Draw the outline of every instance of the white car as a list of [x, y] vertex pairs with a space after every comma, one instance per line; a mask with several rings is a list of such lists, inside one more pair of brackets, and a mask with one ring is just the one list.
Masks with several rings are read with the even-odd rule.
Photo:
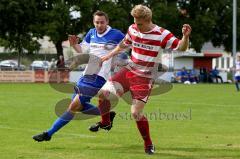
[[31, 65], [30, 66], [30, 70], [48, 70], [50, 65], [51, 64], [47, 61], [33, 61]]
[[15, 60], [3, 60], [5, 61], [1, 61], [0, 64], [0, 70], [25, 70], [26, 67], [25, 66], [20, 64], [20, 66], [18, 69], [18, 62]]

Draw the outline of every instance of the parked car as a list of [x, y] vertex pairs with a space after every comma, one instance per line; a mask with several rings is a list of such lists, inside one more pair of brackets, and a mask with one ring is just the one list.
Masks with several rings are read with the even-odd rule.
[[48, 70], [50, 66], [50, 63], [47, 61], [33, 61], [31, 65], [30, 66], [30, 70]]
[[0, 70], [24, 70], [27, 68], [23, 65], [21, 63], [19, 69], [18, 67], [18, 62], [15, 60], [3, 60], [5, 61], [1, 61], [0, 64]]

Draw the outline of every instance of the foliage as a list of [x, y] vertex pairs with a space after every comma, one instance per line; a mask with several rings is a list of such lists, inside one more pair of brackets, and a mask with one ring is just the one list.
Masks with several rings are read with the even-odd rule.
[[[191, 45], [194, 48], [199, 52], [205, 42], [211, 41], [215, 47], [223, 45], [227, 51], [231, 51], [232, 47], [232, 0], [226, 0], [213, 1], [209, 0], [137, 0], [59, 0], [41, 0], [37, 1], [33, 0], [1, 0], [0, 7], [0, 44], [8, 48], [17, 50], [20, 54], [24, 51], [31, 53], [37, 52], [40, 47], [37, 40], [45, 35], [49, 36], [51, 41], [55, 44], [57, 50], [58, 56], [63, 54], [62, 42], [67, 40], [69, 34], [85, 34], [89, 29], [93, 27], [92, 20], [92, 14], [97, 10], [102, 10], [108, 13], [110, 20], [110, 25], [123, 31], [126, 32], [129, 25], [133, 23], [133, 19], [130, 13], [133, 6], [137, 4], [145, 4], [151, 8], [153, 12], [153, 21], [160, 26], [165, 28], [174, 33], [177, 37], [181, 38], [181, 27], [184, 23], [188, 23], [192, 26]], [[238, 23], [238, 30], [237, 37], [240, 38], [240, 23]], [[81, 15], [75, 18], [72, 14], [73, 12], [77, 12]], [[238, 17], [240, 17], [240, 3], [238, 3]], [[240, 51], [240, 45], [236, 48]]]
[[22, 53], [24, 48], [30, 52], [30, 54], [33, 50], [37, 50], [39, 49], [39, 45], [37, 43], [36, 38], [35, 40], [32, 38], [34, 33], [33, 29], [35, 24], [36, 24], [37, 14], [37, 9], [34, 0], [1, 0], [0, 7], [0, 38], [2, 39], [2, 43], [0, 44], [5, 44], [5, 47], [18, 50], [19, 53]]

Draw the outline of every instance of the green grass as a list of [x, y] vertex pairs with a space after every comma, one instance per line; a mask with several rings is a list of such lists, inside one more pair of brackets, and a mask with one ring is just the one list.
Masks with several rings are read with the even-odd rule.
[[145, 113], [150, 116], [152, 114], [150, 123], [152, 139], [156, 147], [156, 153], [152, 156], [145, 155], [143, 151], [143, 143], [136, 126], [135, 122], [129, 118], [130, 106], [121, 101], [115, 110], [118, 114], [115, 121], [113, 129], [109, 132], [103, 131], [96, 133], [92, 133], [88, 131], [88, 126], [93, 123], [99, 120], [99, 118], [90, 119], [90, 120], [73, 121], [52, 137], [51, 142], [38, 143], [33, 141], [31, 137], [35, 134], [43, 131], [50, 127], [56, 118], [54, 111], [55, 104], [59, 101], [70, 96], [70, 94], [65, 94], [55, 91], [47, 84], [0, 84], [0, 159], [103, 159], [128, 158], [133, 159], [150, 158], [173, 159], [240, 159], [240, 128], [239, 124], [240, 118], [240, 93], [235, 91], [234, 85], [210, 85], [206, 84], [196, 85], [175, 85], [171, 91], [162, 95], [151, 97], [145, 109]]

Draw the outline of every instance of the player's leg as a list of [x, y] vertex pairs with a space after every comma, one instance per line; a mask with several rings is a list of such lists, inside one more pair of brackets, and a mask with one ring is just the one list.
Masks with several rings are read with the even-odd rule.
[[96, 115], [100, 115], [99, 109], [97, 107], [90, 103], [91, 98], [95, 96], [103, 85], [104, 85], [105, 81], [105, 79], [99, 76], [95, 75], [85, 75], [84, 77], [80, 79], [80, 80], [75, 88], [75, 94], [73, 95], [73, 99], [66, 112], [54, 123], [52, 127], [48, 132], [49, 136], [51, 136], [70, 121], [71, 121], [75, 114], [79, 112], [80, 111], [85, 114]]
[[153, 85], [153, 81], [151, 79], [143, 77], [138, 76], [134, 74], [132, 74], [132, 76], [129, 80], [130, 86], [130, 90], [132, 95], [133, 103], [132, 101], [131, 113], [136, 122], [137, 126], [138, 129], [144, 141], [144, 148], [146, 153], [149, 154], [153, 154], [155, 150], [150, 137], [149, 126], [148, 120], [147, 117], [145, 117], [143, 113], [142, 114], [145, 104], [146, 104], [150, 94]]
[[55, 121], [52, 126], [49, 130], [40, 134], [38, 134], [34, 136], [33, 137], [34, 140], [39, 142], [44, 141], [49, 141], [51, 139], [52, 135], [58, 131], [72, 120], [76, 112], [77, 112], [83, 109], [83, 108], [79, 100], [79, 95], [76, 95], [72, 101], [69, 105], [67, 111], [63, 113], [61, 117], [60, 117], [56, 120]]
[[100, 101], [99, 106], [98, 105], [101, 115], [101, 121], [91, 126], [90, 126], [89, 130], [93, 132], [95, 132], [99, 130], [99, 128], [102, 128], [106, 130], [110, 130], [112, 126], [112, 122], [115, 115], [115, 114], [110, 113], [110, 110], [112, 105], [117, 103], [118, 101], [118, 97], [120, 97], [124, 92], [128, 91], [129, 87], [127, 85], [128, 82], [126, 80], [126, 74], [129, 70], [125, 68], [123, 68], [106, 82], [99, 92], [99, 97]]
[[[87, 85], [90, 81], [91, 84], [88, 87], [90, 88], [82, 87], [84, 89], [80, 90], [80, 91], [87, 95], [85, 98], [86, 100], [88, 96], [89, 97], [88, 101], [85, 100], [80, 97], [80, 100], [83, 106], [83, 110], [81, 111], [85, 114], [98, 115], [100, 115], [100, 111], [99, 108], [94, 105], [90, 103], [91, 98], [94, 96], [96, 96], [99, 91], [103, 86], [106, 82], [106, 80], [102, 77], [97, 75], [93, 75], [92, 77], [87, 80], [82, 81], [85, 82]], [[116, 113], [112, 111], [110, 113], [111, 126]], [[104, 101], [100, 99], [99, 101], [99, 105], [107, 105], [106, 101]], [[106, 129], [111, 129], [111, 127], [110, 127]], [[96, 78], [91, 78], [94, 77]]]
[[223, 83], [223, 81], [222, 77], [218, 75], [217, 77], [220, 79], [221, 83]]
[[99, 106], [98, 106], [101, 116], [101, 121], [89, 127], [89, 130], [93, 132], [97, 132], [99, 129], [100, 128], [107, 130], [109, 130], [111, 129], [113, 124], [113, 120], [116, 114], [115, 112], [111, 111], [110, 111], [112, 107], [118, 103], [118, 98], [123, 94], [123, 90], [121, 85], [120, 84], [120, 83], [113, 81], [107, 81], [106, 83], [99, 92]]
[[58, 131], [72, 120], [74, 116], [77, 112], [81, 111], [86, 114], [96, 115], [100, 115], [98, 108], [93, 106], [94, 105], [90, 104], [90, 100], [92, 96], [96, 95], [98, 91], [102, 86], [105, 82], [105, 79], [101, 78], [98, 78], [96, 75], [92, 76], [86, 75], [79, 79], [79, 80], [76, 87], [75, 88], [75, 93], [73, 94], [72, 101], [69, 105], [67, 110], [63, 114], [63, 115], [56, 120], [53, 124], [51, 128], [46, 132], [33, 136], [33, 139], [40, 142], [43, 141], [48, 141], [50, 140], [52, 135]]
[[[85, 84], [81, 83], [83, 84], [78, 84], [78, 85], [74, 87], [75, 91], [75, 93], [72, 98], [72, 99], [77, 95], [79, 96], [79, 100], [83, 108], [80, 111], [85, 114], [94, 115], [100, 115], [99, 108], [94, 105], [90, 103], [91, 98], [96, 95], [97, 91], [94, 89], [98, 89], [99, 91], [99, 88], [93, 88], [92, 85], [86, 84]], [[83, 90], [87, 90], [87, 92], [86, 92]], [[82, 91], [79, 90], [81, 89]], [[95, 91], [96, 93], [93, 92]]]
[[138, 129], [144, 141], [144, 148], [146, 153], [149, 154], [153, 154], [155, 150], [154, 145], [153, 147], [152, 141], [150, 135], [148, 119], [145, 117], [143, 113], [142, 113], [144, 108], [145, 102], [144, 102], [140, 100], [133, 100], [133, 105], [131, 107], [131, 113], [136, 122], [137, 126]]
[[236, 76], [235, 79], [235, 85], [238, 92], [240, 90], [239, 85], [240, 80], [240, 76]]
[[[218, 83], [218, 78], [215, 74], [213, 77], [213, 79], [216, 79], [216, 82], [218, 85], [219, 81]], [[214, 84], [214, 80], [213, 81]]]
[[80, 102], [79, 99], [79, 95], [76, 95], [70, 104], [66, 112], [60, 117], [55, 121], [51, 128], [47, 131], [49, 136], [51, 136], [64, 126], [72, 120], [75, 114], [83, 109], [83, 107]]

